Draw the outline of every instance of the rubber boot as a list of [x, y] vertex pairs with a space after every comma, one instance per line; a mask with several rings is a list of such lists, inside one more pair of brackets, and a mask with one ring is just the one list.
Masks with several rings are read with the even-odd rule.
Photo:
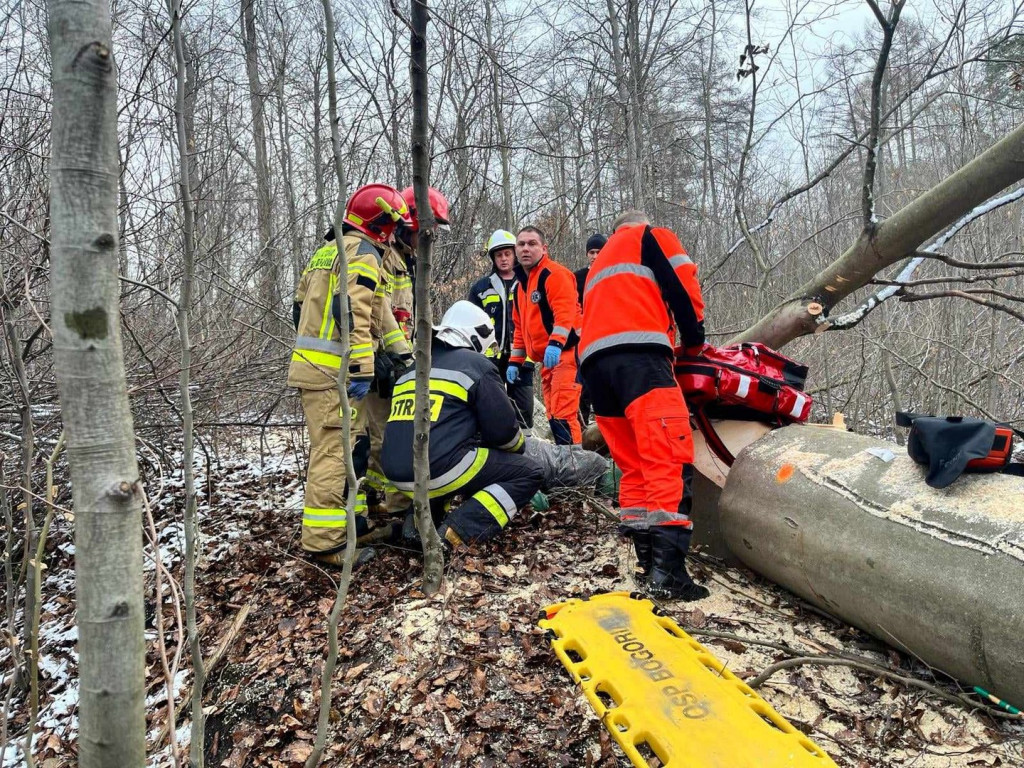
[[650, 529], [650, 537], [652, 553], [652, 565], [651, 574], [647, 587], [652, 596], [662, 599], [673, 600], [677, 599], [688, 602], [703, 599], [709, 596], [709, 591], [704, 587], [693, 582], [686, 569], [685, 558], [688, 551], [692, 531], [684, 526], [657, 526]]
[[637, 559], [637, 565], [633, 574], [634, 580], [638, 587], [643, 588], [649, 582], [653, 563], [653, 556], [650, 530], [620, 529], [632, 542]]

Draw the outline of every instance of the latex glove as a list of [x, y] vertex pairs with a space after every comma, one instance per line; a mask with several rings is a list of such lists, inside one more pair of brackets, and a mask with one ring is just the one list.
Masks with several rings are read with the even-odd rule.
[[359, 400], [364, 398], [368, 394], [372, 380], [369, 378], [358, 378], [350, 380], [347, 389], [348, 398]]
[[506, 378], [509, 384], [515, 384], [519, 377], [520, 373], [520, 369], [518, 365], [509, 365], [506, 371]]
[[548, 346], [545, 352], [543, 360], [543, 366], [546, 368], [552, 368], [559, 362], [563, 349], [553, 344]]

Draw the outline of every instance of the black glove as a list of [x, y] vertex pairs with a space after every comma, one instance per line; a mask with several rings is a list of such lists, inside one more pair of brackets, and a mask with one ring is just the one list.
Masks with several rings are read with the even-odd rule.
[[373, 387], [379, 396], [384, 399], [391, 398], [397, 377], [393, 360], [389, 354], [381, 354], [378, 352], [374, 357], [374, 370]]

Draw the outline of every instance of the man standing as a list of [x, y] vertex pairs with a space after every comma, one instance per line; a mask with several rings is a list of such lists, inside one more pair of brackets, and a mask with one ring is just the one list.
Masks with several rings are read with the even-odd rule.
[[498, 351], [495, 359], [502, 381], [506, 381], [507, 392], [516, 410], [520, 425], [529, 428], [533, 427], [533, 363], [527, 362], [521, 366], [521, 375], [513, 382], [507, 382], [506, 378], [513, 338], [513, 307], [515, 291], [518, 281], [515, 270], [516, 258], [515, 254], [516, 238], [511, 232], [499, 229], [493, 232], [486, 244], [487, 254], [492, 262], [492, 272], [474, 283], [469, 292], [467, 299], [488, 314], [494, 325]]
[[579, 444], [582, 436], [578, 413], [581, 386], [577, 381], [577, 367], [575, 347], [579, 340], [581, 314], [573, 273], [549, 257], [542, 230], [528, 225], [518, 232], [516, 246], [519, 284], [516, 289], [513, 313], [514, 337], [506, 379], [515, 384], [527, 359], [542, 360], [542, 390], [549, 423], [556, 444]]
[[695, 266], [674, 234], [668, 229], [651, 227], [647, 216], [638, 210], [619, 215], [611, 236], [593, 264], [585, 286], [585, 306], [580, 353], [582, 373], [593, 402], [596, 421], [614, 459], [622, 471], [619, 499], [621, 529], [632, 538], [647, 587], [657, 597], [690, 601], [708, 597], [708, 589], [693, 582], [684, 566], [692, 532], [688, 502], [684, 497], [684, 469], [694, 458], [688, 411], [672, 370], [676, 326], [685, 349], [697, 352], [704, 343], [703, 302]]
[[[494, 538], [540, 488], [544, 472], [538, 463], [523, 454], [525, 439], [494, 363], [485, 355], [495, 347], [494, 329], [485, 312], [467, 301], [458, 301], [444, 314], [439, 325], [434, 327], [429, 384], [431, 405], [429, 497], [435, 524], [440, 523], [439, 535], [453, 547]], [[383, 468], [396, 487], [411, 499], [414, 489], [413, 446], [414, 442], [415, 370], [405, 373], [396, 386], [382, 452]], [[463, 503], [448, 513], [449, 500], [456, 495], [463, 497]]]
[[[596, 232], [587, 239], [586, 246], [587, 266], [578, 270], [574, 273], [576, 280], [579, 301], [581, 309], [583, 305], [584, 291], [585, 284], [589, 271], [602, 247], [607, 243], [608, 238], [602, 234]], [[582, 421], [584, 425], [588, 424], [592, 410], [592, 403], [584, 380], [580, 401], [580, 412]]]
[[[343, 311], [349, 311], [351, 356], [347, 377], [347, 391], [353, 411], [352, 434], [353, 442], [366, 426], [364, 401], [374, 377], [374, 346], [370, 322], [380, 302], [376, 295], [386, 244], [400, 221], [410, 225], [408, 210], [398, 191], [383, 184], [370, 184], [355, 190], [346, 207], [341, 243], [347, 257], [348, 309], [342, 308], [338, 289], [341, 265], [333, 226], [325, 236], [326, 244], [316, 251], [302, 274], [293, 302], [293, 318], [297, 335], [289, 370], [288, 385], [299, 388], [310, 437], [310, 455], [306, 481], [301, 544], [305, 551], [324, 563], [341, 566], [346, 542], [346, 526], [349, 521], [344, 484], [347, 472], [342, 441], [342, 422], [337, 381], [342, 360], [343, 345], [338, 329]], [[358, 535], [366, 531], [365, 517], [356, 517]]]
[[598, 254], [607, 242], [608, 238], [604, 235], [600, 233], [595, 233], [589, 237], [586, 243], [586, 248], [587, 266], [577, 270], [574, 274], [576, 279], [579, 301], [581, 308], [583, 304], [584, 288], [587, 277], [592, 266]]

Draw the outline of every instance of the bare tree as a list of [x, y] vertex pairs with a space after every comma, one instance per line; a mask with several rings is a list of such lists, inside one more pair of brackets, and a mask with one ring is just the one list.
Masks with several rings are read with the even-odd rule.
[[109, 6], [103, 2], [48, 2], [53, 87], [51, 183], [53, 331], [56, 372], [70, 460], [74, 504], [80, 687], [78, 763], [84, 768], [141, 768], [145, 761], [144, 664], [141, 501], [121, 341], [118, 300], [118, 161], [116, 123], [117, 72], [112, 48]]

